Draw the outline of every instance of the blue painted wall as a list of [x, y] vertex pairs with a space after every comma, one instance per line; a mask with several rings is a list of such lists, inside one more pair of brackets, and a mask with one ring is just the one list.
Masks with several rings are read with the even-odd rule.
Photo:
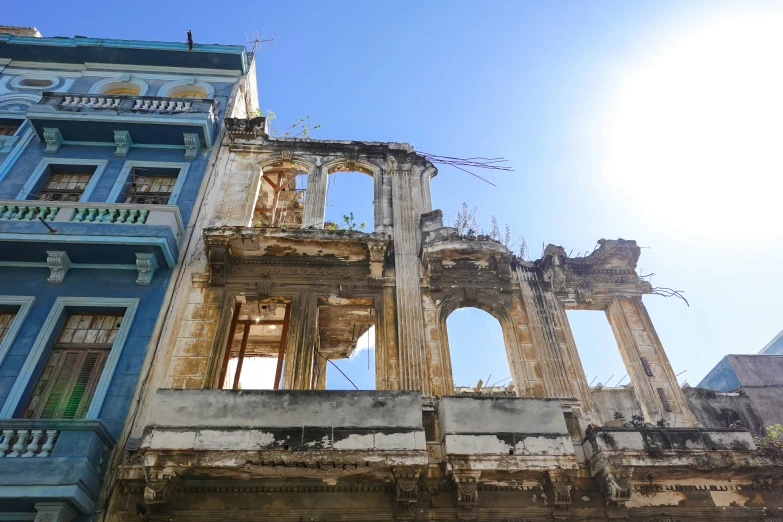
[[[4, 295], [36, 296], [36, 300], [21, 328], [7, 356], [0, 366], [0, 404], [4, 403], [55, 301], [58, 296], [84, 297], [139, 298], [140, 302], [99, 417], [106, 425], [109, 431], [115, 438], [119, 436], [129, 408], [158, 315], [170, 276], [171, 270], [163, 268], [156, 271], [150, 286], [141, 286], [134, 284], [138, 272], [130, 270], [117, 270], [71, 269], [62, 284], [51, 284], [46, 282], [50, 270], [43, 268], [15, 268], [1, 267], [0, 272], [0, 287]], [[27, 395], [20, 403], [20, 414], [37, 379], [37, 373], [30, 382]], [[42, 356], [37, 369], [38, 374], [49, 353]]]

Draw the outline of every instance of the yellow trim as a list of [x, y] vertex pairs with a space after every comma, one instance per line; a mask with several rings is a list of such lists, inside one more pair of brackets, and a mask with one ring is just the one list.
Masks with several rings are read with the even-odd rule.
[[139, 95], [141, 89], [121, 88], [106, 90], [103, 94], [112, 95]]
[[169, 97], [176, 98], [197, 98], [202, 99], [206, 97], [205, 93], [197, 91], [182, 91], [180, 92], [174, 93]]

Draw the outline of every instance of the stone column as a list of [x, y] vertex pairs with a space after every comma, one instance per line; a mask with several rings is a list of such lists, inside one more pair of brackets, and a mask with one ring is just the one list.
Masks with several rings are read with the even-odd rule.
[[399, 352], [397, 343], [395, 289], [393, 285], [384, 285], [381, 304], [376, 329], [376, 390], [400, 390], [399, 367]]
[[325, 213], [328, 178], [328, 173], [323, 170], [319, 160], [317, 165], [313, 167], [308, 174], [308, 178], [305, 196], [305, 204], [303, 214], [303, 228], [312, 227], [322, 230], [325, 219]]
[[285, 354], [285, 364], [283, 388], [288, 389], [310, 389], [311, 385], [316, 331], [317, 327], [317, 299], [312, 290], [307, 288], [298, 291], [291, 301], [291, 315]]
[[374, 190], [373, 197], [374, 222], [373, 231], [376, 232], [384, 232], [384, 212], [383, 189], [383, 169], [381, 168], [373, 173], [373, 186]]
[[320, 390], [326, 389], [326, 378], [328, 362], [326, 358], [316, 355], [315, 354], [313, 362], [313, 389]]
[[393, 217], [393, 231], [395, 258], [397, 324], [400, 362], [400, 390], [418, 390], [429, 395], [429, 382], [427, 376], [420, 285], [420, 263], [418, 255], [417, 241], [420, 215], [416, 211], [413, 177], [417, 175], [413, 171], [414, 154], [403, 153], [396, 156], [389, 156], [392, 183]]
[[640, 297], [631, 298], [615, 298], [606, 310], [607, 316], [613, 330], [643, 413], [647, 421], [654, 423], [662, 419], [672, 426], [692, 426], [694, 418], [688, 409], [673, 371]]
[[554, 312], [551, 307], [534, 268], [518, 267], [516, 271], [524, 306], [528, 316], [528, 325], [533, 347], [537, 355], [547, 397], [568, 398], [577, 397], [571, 388], [555, 329]]

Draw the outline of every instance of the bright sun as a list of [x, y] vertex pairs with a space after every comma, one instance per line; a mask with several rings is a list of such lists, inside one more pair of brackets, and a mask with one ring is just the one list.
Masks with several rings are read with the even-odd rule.
[[650, 59], [624, 72], [609, 116], [607, 181], [638, 213], [664, 231], [675, 231], [690, 240], [754, 240], [783, 238], [781, 207], [783, 199], [783, 11], [773, 13], [734, 15], [688, 27], [681, 35], [673, 36], [666, 48], [657, 49]]

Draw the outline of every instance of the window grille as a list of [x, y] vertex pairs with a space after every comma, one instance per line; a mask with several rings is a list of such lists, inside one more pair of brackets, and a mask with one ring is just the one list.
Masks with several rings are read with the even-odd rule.
[[16, 315], [16, 312], [4, 312], [0, 311], [0, 341], [2, 341], [7, 333]]
[[47, 181], [44, 187], [40, 192], [38, 199], [46, 201], [78, 201], [83, 193], [93, 174], [52, 174]]
[[113, 315], [71, 314], [67, 319], [52, 349], [23, 416], [27, 418], [74, 419], [83, 418], [88, 409], [105, 363], [122, 321], [122, 316]]
[[126, 195], [125, 203], [150, 204], [164, 205], [168, 203], [177, 180], [175, 176], [139, 176], [134, 173], [133, 178], [134, 179]]
[[16, 125], [0, 125], [0, 136], [12, 136], [16, 133], [20, 126]]

